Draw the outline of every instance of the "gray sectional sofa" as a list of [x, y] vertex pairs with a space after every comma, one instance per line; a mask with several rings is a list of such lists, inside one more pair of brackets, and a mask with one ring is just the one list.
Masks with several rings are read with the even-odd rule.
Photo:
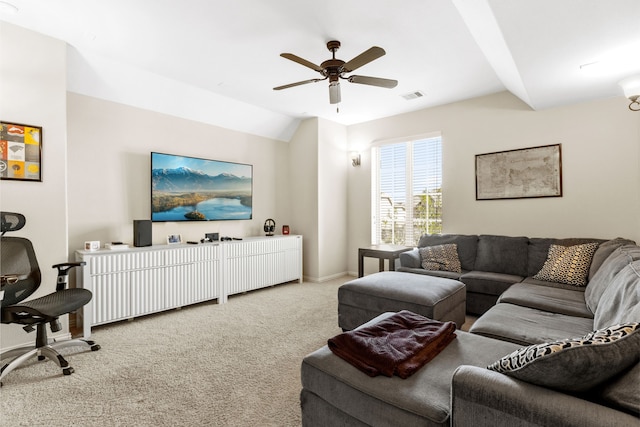
[[[483, 263], [475, 262], [492, 248], [487, 245], [481, 248], [480, 241], [506, 241], [519, 244], [521, 239], [502, 236], [477, 237], [476, 252], [459, 250], [463, 272], [458, 277], [479, 296], [484, 307], [490, 288], [494, 294], [507, 275], [520, 278], [504, 286], [493, 305], [485, 310], [468, 332], [456, 331], [457, 338], [432, 360], [408, 379], [393, 377], [369, 377], [332, 353], [326, 346], [305, 357], [301, 370], [302, 385], [301, 400], [303, 426], [561, 426], [640, 426], [640, 324], [640, 247], [622, 239], [600, 242], [591, 262], [588, 285], [582, 287], [533, 279], [532, 270], [544, 266], [550, 242], [576, 244], [594, 239], [526, 239], [528, 245], [524, 255], [516, 251], [493, 250], [500, 261], [493, 264], [507, 267], [511, 259], [527, 259], [516, 268], [474, 270]], [[609, 341], [617, 324], [625, 324], [623, 338]], [[386, 312], [362, 326], [366, 327], [392, 315]], [[450, 243], [452, 236], [430, 237], [434, 241]], [[491, 282], [492, 286], [481, 287], [482, 280]], [[568, 340], [587, 336], [587, 340]]]
[[[395, 270], [436, 276], [459, 280], [466, 285], [467, 297], [467, 313], [480, 315], [496, 304], [499, 296], [513, 284], [527, 279], [529, 281], [544, 265], [551, 244], [566, 246], [588, 243], [605, 243], [600, 239], [576, 238], [563, 239], [518, 237], [491, 235], [465, 235], [455, 234], [431, 235], [425, 234], [421, 238], [416, 249], [400, 254], [400, 266]], [[456, 244], [461, 266], [461, 272], [456, 272], [424, 269], [421, 265], [420, 248], [445, 244]], [[589, 276], [592, 277], [601, 262], [599, 254], [598, 260], [594, 260]], [[616, 239], [617, 243], [635, 243], [628, 240]]]

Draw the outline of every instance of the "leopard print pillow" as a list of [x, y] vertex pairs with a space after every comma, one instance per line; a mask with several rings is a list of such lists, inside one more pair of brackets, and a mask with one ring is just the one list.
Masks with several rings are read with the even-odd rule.
[[419, 252], [421, 260], [421, 266], [427, 270], [439, 270], [460, 273], [462, 272], [459, 257], [457, 250], [457, 244], [444, 244], [442, 245], [428, 246], [419, 248]]
[[519, 349], [488, 366], [487, 369], [502, 373], [531, 383], [568, 391], [585, 391], [625, 370], [638, 361], [640, 350], [640, 323], [628, 323], [613, 326], [592, 332], [580, 338], [533, 345]]
[[551, 245], [549, 249], [548, 256], [542, 268], [533, 278], [539, 280], [562, 283], [577, 286], [585, 286], [593, 256], [598, 247], [598, 243], [590, 243], [586, 244], [570, 246]]

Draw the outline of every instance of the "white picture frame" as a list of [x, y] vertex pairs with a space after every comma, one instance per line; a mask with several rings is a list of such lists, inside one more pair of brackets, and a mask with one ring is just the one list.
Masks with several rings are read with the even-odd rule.
[[182, 238], [180, 234], [170, 234], [168, 235], [167, 236], [167, 244], [171, 245], [174, 244], [181, 244], [182, 242]]

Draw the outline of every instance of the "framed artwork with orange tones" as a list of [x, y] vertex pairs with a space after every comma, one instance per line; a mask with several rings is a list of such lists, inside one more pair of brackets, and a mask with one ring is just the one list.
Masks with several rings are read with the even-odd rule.
[[5, 180], [35, 181], [42, 182], [42, 127], [0, 121], [0, 179]]

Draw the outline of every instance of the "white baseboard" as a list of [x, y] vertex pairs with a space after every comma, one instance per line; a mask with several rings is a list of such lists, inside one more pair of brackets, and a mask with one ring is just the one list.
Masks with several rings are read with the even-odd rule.
[[342, 272], [331, 275], [320, 277], [316, 277], [304, 276], [304, 281], [306, 281], [316, 283], [321, 283], [329, 281], [340, 278], [346, 276], [350, 276], [352, 275], [348, 272]]
[[[4, 353], [4, 352], [28, 346], [35, 346], [36, 333], [34, 330], [33, 334], [25, 335], [25, 337], [33, 337], [33, 339], [29, 341], [23, 342], [25, 343], [0, 348], [0, 351]], [[49, 342], [54, 340], [58, 341], [67, 340], [72, 338], [71, 334], [69, 332], [65, 333], [62, 333], [51, 336], [48, 336]]]

